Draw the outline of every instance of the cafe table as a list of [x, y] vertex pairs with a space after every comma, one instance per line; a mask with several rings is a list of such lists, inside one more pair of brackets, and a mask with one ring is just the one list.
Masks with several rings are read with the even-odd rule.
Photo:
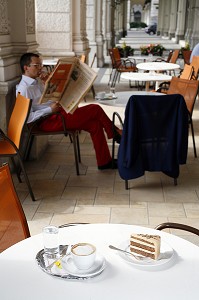
[[[42, 235], [40, 234], [31, 237], [9, 248], [0, 254], [0, 298], [3, 300], [36, 300], [40, 299], [45, 300], [65, 299], [78, 300], [130, 300], [134, 299], [144, 300], [148, 299], [159, 300], [177, 299], [184, 300], [198, 300], [199, 247], [183, 239], [165, 232], [155, 230], [150, 228], [131, 225], [117, 224], [90, 224], [67, 227], [60, 229], [60, 244], [74, 244], [80, 242], [88, 242], [94, 244], [97, 249], [97, 257], [103, 260], [103, 270], [95, 276], [84, 279], [64, 279], [60, 277], [56, 277], [46, 273], [40, 268], [35, 259], [38, 252], [43, 248]], [[159, 234], [161, 237], [161, 251], [162, 259], [156, 261], [150, 260], [141, 263], [130, 256], [110, 249], [108, 245], [114, 245], [125, 249], [129, 242], [130, 233]]]
[[151, 72], [156, 71], [156, 72], [165, 71], [169, 71], [173, 70], [180, 69], [180, 65], [172, 63], [162, 62], [142, 62], [144, 63], [139, 63], [135, 66], [139, 69], [137, 70], [142, 70]]
[[121, 107], [126, 107], [126, 105], [129, 99], [132, 95], [139, 95], [144, 96], [142, 95], [152, 96], [156, 96], [165, 95], [164, 93], [145, 91], [122, 91], [120, 92], [116, 92], [113, 99], [108, 97], [104, 99], [100, 99], [96, 97], [96, 101], [101, 104], [110, 106]]
[[157, 90], [160, 82], [169, 81], [171, 81], [172, 77], [172, 76], [160, 73], [151, 72], [147, 73], [139, 72], [126, 72], [121, 74], [121, 78], [127, 80], [140, 82], [141, 81], [146, 82], [145, 89], [147, 91], [149, 91], [150, 82], [155, 81], [155, 89]]

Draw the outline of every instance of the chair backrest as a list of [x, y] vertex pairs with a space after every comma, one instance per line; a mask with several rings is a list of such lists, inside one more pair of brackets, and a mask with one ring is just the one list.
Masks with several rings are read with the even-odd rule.
[[197, 94], [198, 94], [198, 84], [199, 84], [198, 80], [188, 80], [180, 78], [174, 77], [173, 76], [167, 93], [168, 94], [180, 94], [183, 96], [187, 106], [187, 108], [190, 114], [192, 115], [193, 110]]
[[82, 54], [80, 58], [81, 62], [85, 63], [86, 61], [86, 55]]
[[179, 52], [181, 50], [174, 50], [172, 54], [171, 58], [169, 62], [172, 63], [176, 63], [176, 62], [178, 58]]
[[23, 96], [19, 93], [18, 93], [14, 107], [9, 121], [8, 128], [8, 133], [7, 131], [8, 136], [16, 146], [18, 148], [19, 148], [21, 137], [22, 131], [25, 123], [29, 114], [31, 104], [31, 100]]
[[181, 74], [180, 73], [180, 78], [182, 79], [186, 79], [190, 80], [192, 77], [194, 70], [193, 66], [186, 64], [185, 64], [184, 68]]
[[170, 50], [167, 58], [166, 62], [170, 62], [173, 52], [173, 50]]
[[0, 253], [6, 249], [16, 243], [26, 238], [30, 237], [30, 234], [26, 218], [14, 186], [13, 183], [8, 164], [0, 167], [0, 225]]
[[188, 225], [178, 223], [168, 222], [164, 222], [166, 223], [162, 223], [156, 226], [155, 229], [160, 230], [166, 229], [168, 228], [177, 229], [185, 231], [190, 232], [199, 236], [199, 229], [196, 228]]
[[111, 58], [112, 66], [114, 68], [116, 68], [121, 65], [121, 58], [120, 53], [118, 49], [119, 48], [111, 48], [113, 49], [109, 49], [109, 53]]
[[190, 64], [192, 67], [193, 65], [194, 71], [194, 75], [196, 80], [197, 79], [199, 71], [199, 56], [193, 56], [192, 61]]
[[186, 64], [190, 64], [190, 58], [192, 51], [193, 50], [183, 50], [182, 52], [182, 56], [184, 60], [185, 65]]
[[94, 64], [96, 57], [97, 59], [97, 54], [95, 53], [92, 60], [90, 67], [92, 68]]

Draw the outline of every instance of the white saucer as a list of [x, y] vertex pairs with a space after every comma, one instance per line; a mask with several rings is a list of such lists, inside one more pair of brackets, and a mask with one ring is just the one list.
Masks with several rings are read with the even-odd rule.
[[[141, 260], [137, 259], [133, 256], [125, 253], [118, 252], [118, 253], [125, 261], [134, 265], [134, 266], [147, 268], [154, 267], [158, 267], [170, 263], [172, 259], [173, 261], [174, 255], [174, 251], [172, 247], [165, 242], [163, 241], [161, 241], [161, 245], [160, 254], [157, 260], [154, 260], [150, 258], [146, 257], [142, 257], [142, 259]], [[130, 252], [130, 250], [129, 241], [125, 241], [118, 247], [126, 251]]]
[[62, 259], [62, 265], [65, 271], [71, 275], [81, 277], [93, 277], [99, 274], [105, 269], [106, 265], [106, 261], [104, 257], [102, 255], [98, 254], [97, 253], [95, 261], [92, 267], [86, 270], [81, 270], [77, 268], [74, 264], [73, 260], [70, 256], [65, 259]]
[[113, 100], [117, 99], [117, 96], [115, 95], [109, 94], [105, 94], [104, 98], [101, 98], [97, 96], [94, 98], [97, 100], [103, 100], [101, 101], [106, 100]]

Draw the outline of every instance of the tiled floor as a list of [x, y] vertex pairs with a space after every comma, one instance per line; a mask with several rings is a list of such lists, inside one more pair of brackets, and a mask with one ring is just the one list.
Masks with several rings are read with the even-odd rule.
[[[62, 136], [52, 136], [49, 141], [49, 146], [39, 161], [29, 161], [25, 164], [33, 189], [37, 202], [32, 202], [28, 193], [27, 188], [25, 183], [18, 183], [16, 179], [17, 190], [23, 205], [30, 229], [32, 235], [41, 232], [43, 226], [50, 224], [58, 225], [70, 222], [109, 223], [120, 223], [137, 224], [145, 226], [154, 227], [161, 222], [170, 221], [185, 223], [199, 228], [199, 160], [194, 158], [192, 144], [191, 135], [189, 141], [189, 147], [187, 164], [181, 167], [180, 176], [178, 180], [178, 185], [174, 186], [172, 179], [165, 176], [161, 173], [146, 173], [146, 175], [130, 182], [130, 190], [125, 190], [124, 183], [118, 174], [118, 170], [111, 170], [99, 171], [96, 166], [95, 156], [90, 137], [87, 133], [81, 132], [80, 136], [82, 161], [81, 168], [81, 175], [77, 176], [75, 172], [73, 149], [69, 139]], [[107, 81], [109, 77], [110, 69], [101, 69], [97, 80], [95, 86], [96, 91], [108, 91]], [[197, 147], [199, 144], [199, 122], [198, 101], [195, 106], [194, 117], [194, 125]], [[103, 107], [111, 118], [113, 110], [117, 110], [122, 116], [125, 109], [106, 106]], [[117, 86], [116, 91], [123, 90], [130, 90], [128, 83], [122, 81]], [[186, 238], [199, 245], [199, 237], [194, 236], [183, 233]], [[83, 106], [94, 100], [89, 96]], [[111, 150], [111, 140], [108, 141]]]

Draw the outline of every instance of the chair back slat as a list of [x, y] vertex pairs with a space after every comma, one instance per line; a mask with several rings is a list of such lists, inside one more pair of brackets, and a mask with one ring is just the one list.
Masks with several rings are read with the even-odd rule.
[[176, 63], [177, 59], [178, 59], [179, 53], [180, 50], [174, 50], [174, 52], [173, 52], [170, 60], [169, 63]]
[[22, 131], [25, 123], [29, 114], [31, 100], [25, 97], [20, 94], [18, 94], [16, 100], [9, 122], [8, 127], [8, 136], [16, 146], [19, 149]]
[[1, 193], [0, 198], [0, 253], [6, 249], [16, 243], [26, 238], [30, 237], [30, 234], [26, 218], [20, 202], [15, 189], [10, 172], [9, 166], [6, 164], [0, 168], [0, 189]]
[[194, 70], [193, 66], [186, 64], [185, 64], [184, 68], [180, 76], [181, 79], [186, 79], [190, 80], [192, 77]]
[[180, 94], [183, 96], [187, 106], [187, 108], [190, 114], [192, 115], [193, 110], [197, 94], [198, 94], [198, 84], [199, 84], [198, 80], [188, 80], [175, 77], [173, 77], [170, 84], [167, 94]]

